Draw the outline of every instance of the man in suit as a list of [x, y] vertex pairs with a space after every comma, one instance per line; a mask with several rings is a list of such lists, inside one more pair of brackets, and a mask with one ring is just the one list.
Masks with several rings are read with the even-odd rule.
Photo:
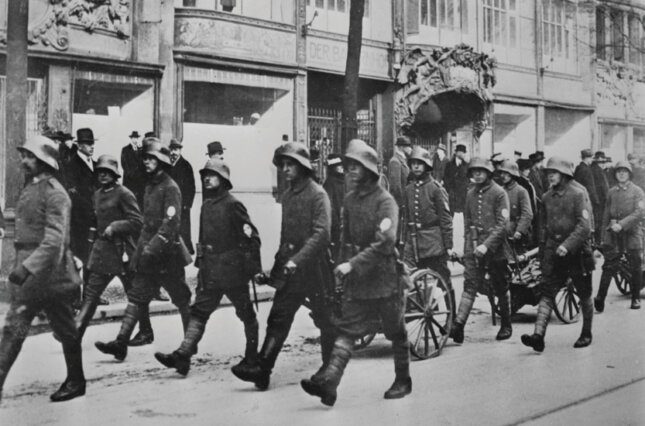
[[189, 162], [181, 156], [182, 145], [181, 141], [173, 138], [170, 142], [170, 152], [171, 168], [169, 173], [180, 189], [182, 197], [182, 206], [180, 234], [192, 256], [194, 251], [191, 235], [191, 230], [190, 211], [192, 207], [196, 190], [193, 169]]
[[141, 156], [141, 145], [139, 132], [135, 130], [130, 135], [130, 143], [121, 150], [121, 164], [124, 172], [123, 181], [123, 185], [131, 191], [136, 197], [140, 209], [143, 209], [143, 197], [144, 193], [146, 176]]
[[443, 182], [443, 178], [446, 166], [449, 160], [446, 156], [446, 146], [443, 144], [439, 144], [435, 153], [433, 157], [432, 169], [431, 174], [434, 179], [438, 182], [442, 184]]
[[94, 144], [96, 140], [90, 128], [81, 128], [76, 131], [76, 141], [78, 145], [78, 150], [75, 156], [71, 158], [65, 169], [65, 185], [72, 201], [71, 218], [71, 239], [70, 246], [73, 253], [83, 264], [83, 274], [84, 280], [88, 280], [89, 274], [86, 267], [91, 248], [90, 237], [90, 229], [95, 222], [95, 213], [93, 207], [93, 194], [99, 186], [94, 173], [95, 162], [92, 157], [94, 152]]
[[[597, 211], [601, 210], [600, 202], [597, 193], [596, 184], [591, 166], [593, 157], [592, 151], [589, 149], [585, 149], [581, 151], [581, 161], [575, 169], [574, 174], [574, 180], [583, 186], [586, 190], [592, 206], [592, 215]], [[597, 238], [600, 236], [596, 235], [594, 236]], [[594, 231], [593, 226], [591, 231]]]
[[396, 139], [395, 151], [388, 164], [388, 178], [390, 185], [390, 192], [396, 201], [399, 208], [404, 204], [405, 196], [405, 188], [407, 184], [409, 172], [410, 172], [407, 160], [412, 151], [412, 145], [410, 139], [406, 136], [401, 136]]
[[468, 164], [465, 160], [466, 150], [466, 146], [461, 144], [456, 146], [455, 153], [453, 157], [446, 166], [443, 178], [444, 186], [449, 195], [449, 203], [450, 211], [453, 216], [456, 212], [463, 213], [469, 181], [468, 172]]
[[215, 141], [210, 143], [207, 145], [207, 154], [210, 159], [218, 158], [219, 159], [223, 159], [224, 151], [225, 149], [219, 141]]

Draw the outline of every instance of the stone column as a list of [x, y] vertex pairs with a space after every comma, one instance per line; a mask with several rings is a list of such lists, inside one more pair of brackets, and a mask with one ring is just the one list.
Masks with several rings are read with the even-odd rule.
[[73, 76], [71, 67], [64, 65], [55, 65], [53, 64], [49, 66], [48, 75], [48, 126], [53, 129], [67, 132], [71, 132], [72, 96], [72, 80]]
[[306, 24], [306, 0], [297, 0], [295, 13], [296, 33], [296, 59], [299, 69], [300, 69], [295, 79], [294, 90], [294, 116], [293, 141], [303, 141], [308, 144], [308, 101], [307, 94], [308, 90], [307, 81], [306, 63], [307, 59], [306, 44], [307, 43], [306, 34], [303, 29]]

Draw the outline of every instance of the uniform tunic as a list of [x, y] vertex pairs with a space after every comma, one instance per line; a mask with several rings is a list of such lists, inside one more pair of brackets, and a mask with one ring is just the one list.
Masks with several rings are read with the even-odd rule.
[[127, 297], [134, 304], [148, 304], [159, 285], [164, 287], [176, 306], [187, 306], [190, 301], [190, 291], [185, 282], [184, 267], [187, 263], [181, 254], [181, 247], [179, 243], [179, 232], [181, 217], [181, 195], [178, 185], [162, 170], [149, 179], [145, 189], [143, 216], [143, 227], [133, 256], [131, 260], [131, 266], [135, 272], [133, 286]]
[[[464, 291], [474, 294], [481, 288], [484, 278], [486, 266], [490, 269], [491, 281], [495, 287], [496, 294], [504, 294], [508, 288], [506, 273], [506, 262], [504, 246], [509, 224], [509, 203], [508, 194], [491, 179], [481, 185], [475, 185], [468, 191], [464, 213], [464, 267]], [[487, 252], [482, 261], [478, 261], [474, 252], [474, 247], [481, 245], [486, 246]]]
[[526, 189], [519, 185], [517, 181], [511, 179], [511, 182], [504, 187], [509, 199], [510, 211], [509, 225], [507, 229], [507, 234], [509, 237], [514, 235], [515, 232], [519, 232], [524, 236], [528, 236], [530, 233], [531, 225], [533, 218], [533, 212], [529, 195]]
[[237, 316], [245, 323], [255, 323], [256, 317], [249, 297], [248, 284], [253, 275], [262, 271], [260, 256], [260, 239], [256, 228], [250, 220], [245, 206], [226, 190], [221, 189], [211, 194], [206, 193], [201, 209], [198, 249], [198, 287], [195, 301], [191, 307], [191, 315], [206, 322], [211, 314], [219, 305], [223, 296], [226, 295], [235, 307]]
[[16, 250], [14, 269], [23, 267], [30, 273], [21, 286], [8, 282], [11, 304], [6, 317], [3, 341], [6, 337], [16, 339], [20, 344], [26, 338], [33, 318], [40, 310], [45, 310], [53, 330], [65, 345], [77, 345], [77, 336], [70, 296], [79, 290], [81, 280], [73, 261], [73, 256], [69, 248], [71, 201], [63, 186], [48, 173], [43, 173], [28, 181], [20, 194], [15, 211], [15, 235], [14, 242]]
[[345, 297], [342, 308], [342, 314], [335, 322], [340, 332], [355, 338], [369, 331], [374, 319], [380, 319], [386, 336], [390, 340], [407, 341], [407, 333], [403, 320], [404, 306], [403, 289], [398, 278], [395, 252], [398, 218], [398, 209], [394, 198], [376, 183], [370, 183], [356, 188], [347, 195], [344, 202], [341, 262], [349, 262], [352, 268], [344, 283]]
[[[583, 299], [591, 296], [591, 276], [589, 272], [593, 270], [593, 259], [590, 246], [590, 239], [592, 227], [592, 213], [590, 200], [584, 188], [572, 181], [566, 180], [549, 190], [542, 198], [544, 207], [541, 217], [540, 251], [542, 255], [542, 260], [541, 264], [544, 278], [544, 294], [548, 297], [554, 297], [569, 277], [573, 280], [579, 295]], [[564, 257], [556, 255], [557, 246], [562, 246], [568, 251]]]

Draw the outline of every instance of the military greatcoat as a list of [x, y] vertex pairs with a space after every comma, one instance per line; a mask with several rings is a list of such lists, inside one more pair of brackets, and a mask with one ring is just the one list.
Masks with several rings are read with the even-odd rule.
[[603, 244], [615, 246], [614, 233], [609, 231], [610, 221], [615, 219], [622, 229], [620, 235], [624, 237], [625, 250], [643, 249], [643, 245], [642, 241], [643, 233], [641, 222], [645, 216], [645, 196], [642, 190], [632, 182], [629, 181], [623, 184], [619, 184], [611, 188], [608, 193], [607, 200], [602, 221], [603, 237]]

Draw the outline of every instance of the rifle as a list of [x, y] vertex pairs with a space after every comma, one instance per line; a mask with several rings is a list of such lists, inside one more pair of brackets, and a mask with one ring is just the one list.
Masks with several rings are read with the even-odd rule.
[[480, 290], [484, 290], [489, 301], [491, 307], [492, 315], [492, 322], [495, 327], [496, 324], [496, 319], [495, 315], [496, 305], [494, 296], [492, 286], [490, 282], [490, 278], [488, 272], [488, 263], [484, 259], [480, 260], [475, 253], [476, 249], [479, 244], [479, 229], [475, 226], [470, 226], [471, 240], [473, 247], [473, 255], [475, 260], [475, 264], [477, 269], [483, 269], [484, 277], [483, 283], [485, 287]]
[[412, 247], [413, 251], [414, 261], [415, 265], [417, 265], [419, 260], [418, 251], [418, 240], [417, 227], [415, 222], [409, 222], [408, 225], [409, 230], [410, 234]]

